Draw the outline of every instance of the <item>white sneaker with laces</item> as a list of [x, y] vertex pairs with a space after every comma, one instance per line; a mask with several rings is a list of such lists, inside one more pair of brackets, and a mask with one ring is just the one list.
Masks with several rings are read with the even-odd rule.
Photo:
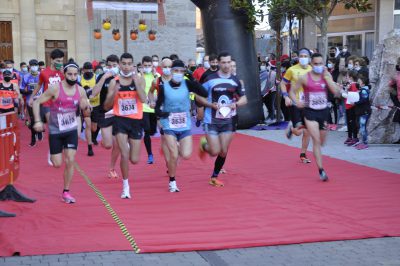
[[130, 189], [128, 185], [127, 187], [123, 187], [123, 190], [121, 194], [121, 198], [124, 199], [130, 199], [131, 197], [130, 193]]
[[169, 192], [173, 193], [176, 192], [180, 192], [179, 188], [177, 186], [176, 181], [170, 181], [169, 184]]

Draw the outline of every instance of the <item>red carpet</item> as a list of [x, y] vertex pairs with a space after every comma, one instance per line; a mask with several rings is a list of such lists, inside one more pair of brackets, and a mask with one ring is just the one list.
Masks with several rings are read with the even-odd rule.
[[[0, 218], [0, 256], [10, 256], [17, 252], [23, 255], [50, 254], [115, 250], [133, 250], [131, 244], [124, 235], [120, 227], [130, 233], [141, 252], [161, 252], [218, 249], [365, 238], [389, 236], [400, 236], [400, 175], [390, 173], [326, 157], [324, 163], [330, 180], [327, 184], [319, 181], [315, 164], [305, 165], [298, 162], [298, 150], [284, 145], [238, 134], [233, 141], [225, 167], [228, 173], [220, 176], [225, 183], [225, 188], [214, 188], [207, 184], [213, 165], [211, 158], [202, 163], [197, 155], [198, 136], [196, 136], [193, 157], [188, 161], [181, 161], [176, 177], [181, 193], [169, 193], [165, 164], [159, 153], [159, 138], [152, 141], [156, 161], [155, 165], [147, 165], [144, 146], [142, 150], [142, 159], [139, 164], [131, 167], [131, 184], [132, 200], [123, 200], [119, 198], [122, 186], [122, 180], [109, 180], [106, 176], [109, 165], [109, 152], [96, 146], [94, 158], [87, 157], [85, 143], [81, 142], [76, 161], [98, 190], [98, 196], [88, 185], [82, 176], [76, 171], [71, 189], [78, 202], [73, 205], [66, 205], [60, 201], [62, 186], [62, 169], [53, 169], [46, 164], [47, 140], [34, 148], [28, 147], [28, 135], [25, 127], [22, 131], [22, 169], [16, 187], [29, 196], [37, 199], [37, 203], [0, 202], [0, 210], [17, 213], [17, 218]], [[100, 192], [110, 205], [107, 209], [99, 198]]]

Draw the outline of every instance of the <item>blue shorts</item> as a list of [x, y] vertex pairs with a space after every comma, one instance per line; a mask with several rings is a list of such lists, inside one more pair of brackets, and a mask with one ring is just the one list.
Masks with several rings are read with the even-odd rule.
[[232, 123], [222, 124], [203, 124], [203, 128], [204, 130], [207, 135], [217, 135], [230, 133], [231, 134], [235, 132], [236, 130], [236, 128], [233, 122]]
[[184, 138], [188, 136], [190, 136], [192, 135], [191, 130], [178, 131], [170, 130], [163, 130], [165, 136], [166, 135], [170, 135], [174, 136], [177, 140], [178, 141], [179, 141]]

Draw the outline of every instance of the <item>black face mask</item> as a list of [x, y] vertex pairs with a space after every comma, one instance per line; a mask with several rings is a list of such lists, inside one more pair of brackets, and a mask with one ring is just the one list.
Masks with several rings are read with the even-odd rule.
[[400, 65], [396, 65], [396, 70], [399, 71], [400, 71]]
[[190, 66], [190, 71], [194, 72], [196, 69], [195, 65], [194, 67], [193, 65], [191, 68]]
[[83, 77], [87, 80], [93, 79], [92, 78], [94, 74], [93, 72], [85, 72], [83, 75]]
[[335, 57], [335, 53], [331, 53], [329, 54], [331, 58], [334, 58]]
[[215, 66], [211, 65], [210, 69], [213, 71], [218, 71], [219, 70], [219, 66], [217, 65]]
[[7, 76], [5, 77], [4, 78], [5, 83], [6, 82], [10, 82], [11, 81], [11, 77]]
[[73, 80], [65, 79], [67, 83], [71, 86], [75, 85], [77, 81], [75, 80]]

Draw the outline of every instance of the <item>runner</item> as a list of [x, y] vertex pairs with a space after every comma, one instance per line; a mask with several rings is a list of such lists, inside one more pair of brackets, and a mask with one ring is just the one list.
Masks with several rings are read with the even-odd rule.
[[129, 161], [133, 164], [138, 164], [140, 152], [140, 144], [143, 133], [142, 121], [143, 115], [143, 102], [146, 102], [145, 83], [144, 78], [138, 75], [133, 73], [134, 67], [132, 54], [125, 53], [120, 56], [120, 75], [119, 80], [111, 80], [104, 107], [106, 110], [113, 108], [114, 116], [113, 134], [115, 135], [121, 154], [121, 163], [120, 163], [123, 181], [123, 190], [121, 196], [124, 199], [131, 199], [130, 190], [128, 179], [129, 177]]
[[[47, 90], [49, 86], [60, 82], [64, 79], [64, 75], [61, 71], [63, 66], [64, 52], [58, 49], [54, 49], [50, 54], [50, 66], [40, 71], [39, 81], [36, 87], [32, 93], [33, 95], [37, 95], [37, 93], [41, 90], [43, 85], [43, 93]], [[49, 122], [50, 114], [50, 109], [51, 101], [41, 104], [41, 112], [43, 112], [45, 116], [45, 123]], [[31, 108], [33, 103], [34, 97], [31, 97], [28, 103]], [[50, 158], [50, 151], [48, 157], [48, 165], [52, 165]], [[39, 66], [40, 69], [40, 63]]]
[[50, 100], [48, 125], [49, 129], [49, 143], [52, 163], [54, 167], [59, 168], [63, 164], [62, 156], [64, 152], [66, 166], [64, 170], [64, 189], [62, 195], [62, 200], [66, 203], [75, 203], [76, 199], [71, 196], [70, 188], [74, 170], [74, 163], [76, 151], [78, 146], [77, 118], [77, 113], [79, 106], [83, 111], [85, 116], [90, 116], [90, 106], [84, 89], [77, 84], [77, 80], [79, 68], [75, 62], [69, 61], [64, 67], [64, 72], [66, 79], [61, 82], [49, 86], [47, 90], [33, 103], [34, 123], [34, 129], [38, 132], [43, 132], [44, 126], [40, 114], [40, 104], [48, 103]]
[[115, 137], [113, 137], [113, 127], [114, 117], [108, 117], [106, 118], [105, 114], [106, 112], [103, 106], [107, 96], [109, 88], [110, 82], [115, 79], [118, 79], [119, 67], [119, 58], [115, 55], [109, 55], [106, 60], [107, 67], [105, 67], [105, 73], [100, 75], [97, 79], [96, 84], [92, 91], [93, 99], [99, 95], [100, 99], [100, 103], [97, 112], [97, 116], [98, 127], [101, 129], [102, 145], [105, 149], [112, 149], [111, 156], [110, 165], [110, 169], [108, 175], [109, 178], [117, 178], [119, 177], [115, 169], [115, 165], [117, 160], [120, 153]]
[[13, 75], [13, 73], [8, 69], [6, 69], [3, 73], [3, 78], [4, 78], [0, 83], [0, 113], [2, 113], [13, 112], [13, 111], [17, 112], [15, 106], [21, 99], [20, 91], [18, 86], [19, 85], [11, 82]]
[[[88, 98], [89, 98], [90, 104], [93, 109], [96, 108], [96, 112], [98, 112], [98, 108], [100, 101], [100, 94], [95, 97], [91, 97], [92, 90], [96, 83], [96, 79], [93, 70], [93, 65], [89, 62], [85, 62], [82, 69], [82, 74], [80, 83], [85, 90]], [[88, 151], [87, 156], [94, 156], [93, 148], [92, 147], [93, 143], [92, 138], [92, 131], [96, 132], [97, 128], [97, 116], [96, 118], [97, 113], [91, 115], [91, 117], [84, 117], [85, 127], [85, 136], [88, 146]], [[93, 122], [94, 126], [92, 124], [92, 116], [96, 122]]]
[[[143, 114], [144, 138], [144, 142], [148, 156], [147, 164], [154, 164], [154, 157], [152, 152], [151, 137], [156, 133], [157, 129], [157, 118], [154, 109], [149, 106], [146, 101], [143, 105]], [[145, 87], [146, 97], [148, 97], [149, 91], [152, 86], [153, 82], [159, 75], [155, 70], [153, 66], [154, 60], [152, 63], [152, 58], [148, 56], [144, 56], [142, 59], [143, 74], [142, 75], [145, 81]]]
[[205, 113], [203, 122], [206, 138], [202, 138], [200, 144], [200, 156], [203, 158], [207, 152], [212, 156], [217, 156], [215, 163], [213, 172], [210, 181], [210, 185], [222, 187], [224, 185], [221, 181], [217, 179], [220, 172], [225, 162], [229, 147], [236, 129], [235, 117], [237, 107], [247, 104], [247, 99], [244, 94], [245, 90], [238, 78], [232, 75], [231, 60], [231, 55], [228, 53], [221, 53], [218, 57], [219, 67], [219, 71], [209, 75], [205, 80], [204, 86], [208, 91], [208, 97], [206, 102], [203, 102], [203, 98], [196, 96], [196, 100], [205, 105]]
[[[322, 162], [321, 146], [325, 143], [327, 131], [327, 123], [329, 114], [328, 101], [328, 88], [335, 95], [341, 95], [341, 92], [339, 88], [333, 80], [331, 75], [324, 65], [322, 54], [314, 53], [311, 57], [311, 61], [312, 71], [300, 77], [294, 88], [291, 89], [290, 93], [290, 97], [293, 103], [295, 103], [298, 108], [304, 109], [304, 113], [305, 125], [312, 139], [313, 145], [313, 151], [319, 171], [320, 179], [323, 181], [327, 181], [328, 177], [323, 167]], [[298, 101], [296, 93], [303, 88], [305, 101]]]
[[169, 192], [179, 192], [176, 182], [176, 172], [178, 157], [180, 156], [184, 159], [189, 159], [192, 152], [191, 120], [190, 111], [190, 101], [189, 94], [192, 92], [203, 97], [207, 97], [208, 93], [199, 83], [184, 79], [184, 75], [186, 71], [184, 63], [180, 60], [175, 60], [172, 64], [172, 80], [165, 82], [159, 86], [159, 90], [156, 107], [156, 111], [159, 117], [161, 117], [160, 121], [164, 134], [164, 139], [165, 145], [168, 151], [168, 156], [165, 156], [169, 177]]
[[[301, 162], [306, 163], [311, 163], [311, 160], [308, 159], [306, 155], [307, 150], [310, 141], [310, 137], [306, 129], [304, 129], [303, 115], [301, 111], [294, 105], [293, 105], [288, 93], [291, 87], [295, 87], [300, 76], [305, 74], [312, 70], [311, 66], [309, 65], [310, 61], [310, 51], [306, 48], [302, 48], [299, 52], [299, 63], [289, 68], [286, 72], [280, 84], [281, 91], [283, 96], [285, 100], [285, 105], [289, 107], [291, 120], [286, 130], [286, 137], [291, 140], [292, 134], [299, 136], [303, 133], [302, 141], [302, 145], [301, 149], [300, 158]], [[296, 96], [297, 98], [297, 102], [304, 101], [304, 95], [301, 86]]]

